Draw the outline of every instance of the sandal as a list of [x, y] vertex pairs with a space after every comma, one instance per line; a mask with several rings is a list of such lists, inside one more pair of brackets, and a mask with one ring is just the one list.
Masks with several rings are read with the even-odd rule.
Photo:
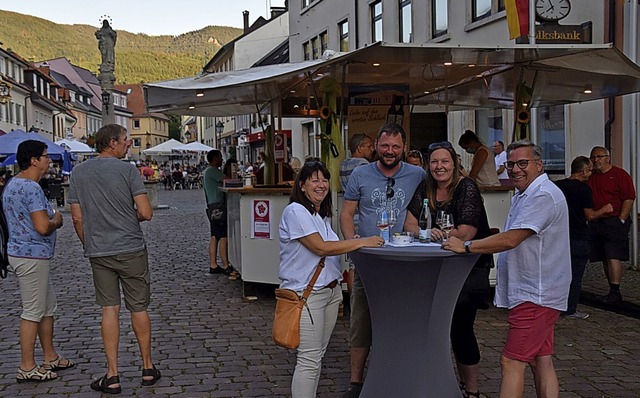
[[51, 361], [44, 361], [42, 367], [47, 370], [53, 371], [57, 371], [67, 369], [74, 367], [76, 363], [66, 358], [62, 357], [58, 355], [58, 357]]
[[104, 376], [96, 380], [92, 381], [91, 386], [90, 384], [91, 389], [109, 394], [119, 394], [122, 390], [121, 386], [115, 387], [108, 387], [115, 384], [120, 384], [119, 376], [117, 375], [108, 378], [106, 373]]
[[52, 380], [57, 378], [56, 374], [50, 370], [45, 369], [36, 365], [33, 369], [26, 371], [20, 368], [17, 374], [16, 379], [17, 383], [30, 382], [40, 382]]
[[[153, 368], [149, 369], [143, 369], [142, 374], [143, 379], [142, 380], [141, 385], [144, 386], [150, 386], [155, 384], [161, 377], [161, 373], [153, 364]], [[144, 379], [144, 377], [152, 377], [152, 379]]]

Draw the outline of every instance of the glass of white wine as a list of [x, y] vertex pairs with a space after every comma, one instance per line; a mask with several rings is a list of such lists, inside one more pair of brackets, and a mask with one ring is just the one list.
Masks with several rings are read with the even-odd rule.
[[438, 210], [437, 213], [435, 222], [437, 227], [440, 228], [445, 211], [443, 210]]
[[58, 210], [58, 205], [56, 197], [48, 200], [53, 213], [54, 215]]
[[444, 242], [448, 241], [450, 231], [454, 229], [454, 226], [452, 214], [443, 214], [442, 220], [440, 224], [441, 229], [445, 232], [445, 236], [443, 240]]

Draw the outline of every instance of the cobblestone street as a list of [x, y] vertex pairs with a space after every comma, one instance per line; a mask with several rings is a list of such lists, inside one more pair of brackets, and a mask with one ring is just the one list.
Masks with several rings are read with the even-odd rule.
[[[153, 387], [140, 387], [141, 363], [127, 311], [123, 308], [121, 318], [120, 367], [123, 396], [186, 397], [288, 397], [295, 353], [275, 347], [271, 341], [271, 324], [274, 305], [273, 286], [253, 285], [258, 301], [242, 302], [242, 281], [208, 273], [208, 254], [209, 228], [204, 215], [204, 195], [202, 190], [167, 191], [159, 190], [158, 202], [170, 208], [155, 211], [153, 221], [143, 224], [149, 250], [152, 273], [152, 299], [150, 314], [152, 319], [154, 359], [163, 376]], [[0, 281], [0, 317], [0, 397], [82, 397], [99, 396], [88, 387], [91, 380], [104, 374], [106, 368], [100, 335], [100, 309], [94, 302], [94, 290], [88, 261], [83, 257], [80, 244], [73, 230], [69, 213], [64, 213], [65, 226], [59, 231], [52, 275], [58, 301], [54, 340], [60, 354], [79, 362], [75, 368], [59, 372], [57, 380], [40, 384], [34, 383], [16, 384], [15, 377], [20, 360], [18, 329], [20, 309], [19, 291], [15, 275]], [[561, 397], [605, 397], [609, 398], [640, 397], [640, 323], [638, 319], [640, 299], [640, 278], [638, 272], [627, 271], [622, 281], [622, 294], [627, 301], [619, 313], [581, 303], [580, 310], [591, 314], [587, 320], [560, 319], [556, 329], [556, 351], [555, 362], [561, 386]], [[479, 313], [476, 325], [483, 356], [481, 364], [481, 390], [484, 397], [497, 397], [500, 377], [499, 359], [507, 329], [506, 310], [490, 309]], [[318, 397], [339, 397], [349, 382], [348, 319], [344, 317], [338, 320], [323, 366]], [[585, 279], [586, 302], [593, 303], [592, 297], [605, 292], [606, 285], [600, 264], [591, 264]], [[535, 397], [532, 379], [528, 371], [525, 397]], [[36, 347], [36, 360], [41, 361], [41, 349]]]

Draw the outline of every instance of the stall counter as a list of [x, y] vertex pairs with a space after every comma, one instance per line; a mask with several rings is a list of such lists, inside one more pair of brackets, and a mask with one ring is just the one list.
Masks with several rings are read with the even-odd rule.
[[[278, 226], [284, 209], [289, 203], [290, 187], [265, 188], [257, 187], [246, 187], [242, 188], [222, 188], [227, 195], [228, 229], [228, 248], [229, 262], [240, 274], [243, 282], [252, 282], [274, 284], [281, 284], [278, 277], [279, 263], [279, 241]], [[268, 208], [268, 237], [252, 237], [252, 221], [254, 212], [262, 212]]]

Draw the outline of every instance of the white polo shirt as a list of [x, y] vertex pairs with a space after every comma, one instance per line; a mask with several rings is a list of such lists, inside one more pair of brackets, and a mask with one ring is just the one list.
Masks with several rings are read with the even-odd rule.
[[568, 210], [565, 197], [557, 186], [551, 182], [546, 174], [542, 174], [529, 185], [524, 192], [516, 191], [512, 200], [511, 207], [503, 230], [528, 229], [536, 232], [515, 248], [499, 254], [497, 265], [497, 275], [496, 290], [494, 302], [497, 307], [505, 307], [510, 309], [524, 302], [531, 302], [538, 305], [562, 311], [566, 310], [571, 276], [571, 262], [569, 236]]
[[[339, 237], [331, 228], [329, 217], [324, 219], [317, 213], [313, 215], [303, 206], [298, 203], [291, 203], [284, 209], [279, 226], [280, 248], [280, 256], [279, 277], [282, 281], [280, 287], [298, 291], [304, 290], [308, 284], [321, 256], [316, 255], [299, 242], [299, 238], [318, 232], [324, 241], [338, 241]], [[314, 286], [314, 290], [318, 290], [335, 280], [342, 281], [342, 276], [339, 256], [327, 256], [325, 260], [325, 267], [322, 271]]]

